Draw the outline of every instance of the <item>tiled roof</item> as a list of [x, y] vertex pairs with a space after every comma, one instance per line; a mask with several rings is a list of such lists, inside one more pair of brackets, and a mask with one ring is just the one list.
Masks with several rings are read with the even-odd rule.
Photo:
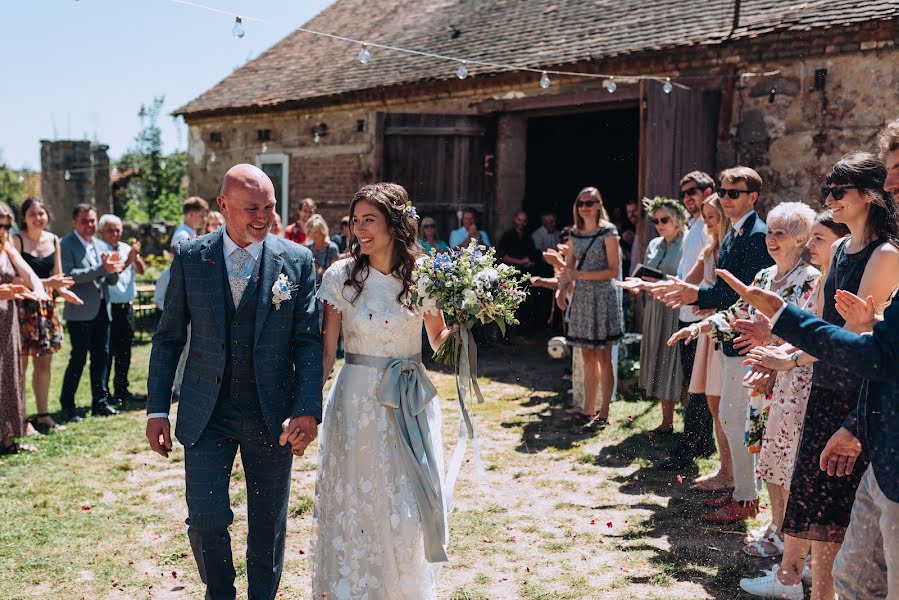
[[[338, 0], [307, 24], [307, 28], [379, 43], [490, 62], [545, 68], [641, 52], [704, 44], [717, 44], [727, 39], [751, 37], [775, 31], [798, 31], [841, 26], [877, 19], [895, 19], [899, 14], [899, 0], [743, 0], [739, 27], [731, 34], [734, 0]], [[372, 60], [364, 66], [357, 61], [358, 46], [296, 31], [204, 93], [175, 112], [181, 114], [273, 107], [287, 103], [369, 89], [427, 81], [452, 79], [456, 65], [440, 60], [372, 48]], [[470, 70], [474, 76], [502, 71], [473, 66]]]

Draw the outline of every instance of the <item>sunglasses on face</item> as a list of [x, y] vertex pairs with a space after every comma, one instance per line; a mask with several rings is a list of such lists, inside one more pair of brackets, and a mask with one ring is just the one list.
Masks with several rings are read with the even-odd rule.
[[738, 199], [740, 195], [745, 194], [749, 194], [753, 192], [746, 190], [730, 189], [720, 188], [717, 190], [719, 197], [723, 198], [726, 196], [732, 199]]
[[823, 200], [826, 201], [828, 197], [832, 197], [835, 200], [841, 200], [844, 196], [846, 190], [853, 189], [860, 189], [859, 186], [849, 185], [837, 185], [835, 186], [822, 186], [821, 191]]
[[12, 229], [12, 224], [10, 223], [0, 223], [0, 230], [6, 230], [8, 231]]
[[680, 199], [682, 199], [689, 195], [697, 194], [701, 192], [701, 189], [697, 187], [693, 187], [686, 190], [680, 190], [679, 195]]
[[582, 201], [578, 200], [577, 202], [576, 200], [576, 206], [579, 207], [592, 207], [598, 203], [598, 201], [594, 200], [590, 200]]
[[654, 225], [663, 224], [667, 224], [671, 221], [671, 217], [665, 216], [666, 217], [656, 218], [652, 217], [648, 220]]
[[425, 224], [424, 223], [423, 228], [434, 228], [436, 227], [435, 224]]

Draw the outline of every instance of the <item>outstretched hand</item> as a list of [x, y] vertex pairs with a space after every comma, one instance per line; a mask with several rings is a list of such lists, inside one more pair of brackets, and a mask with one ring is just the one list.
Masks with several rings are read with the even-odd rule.
[[841, 427], [829, 440], [820, 456], [820, 467], [822, 471], [826, 471], [829, 476], [847, 476], [852, 473], [855, 463], [862, 450], [861, 444], [857, 437], [848, 430]]
[[317, 420], [311, 416], [300, 416], [287, 419], [281, 424], [283, 432], [279, 438], [280, 446], [284, 446], [290, 443], [294, 456], [303, 456], [305, 450], [317, 436], [318, 428]]
[[778, 348], [762, 346], [758, 346], [749, 351], [747, 358], [742, 364], [753, 367], [760, 366], [775, 371], [788, 371], [796, 366], [790, 358], [790, 355]]
[[771, 340], [772, 334], [772, 328], [770, 320], [762, 313], [757, 313], [755, 320], [746, 320], [742, 319], [736, 320], [733, 324], [733, 328], [741, 333], [738, 337], [734, 339], [734, 348], [741, 354], [745, 354], [753, 348], [766, 345]]
[[835, 298], [836, 302], [835, 306], [837, 311], [843, 318], [848, 326], [857, 331], [868, 331], [872, 329], [876, 321], [874, 301], [873, 297], [869, 295], [865, 300], [854, 294], [845, 290], [836, 290]]
[[726, 269], [716, 269], [716, 274], [738, 293], [742, 299], [760, 311], [765, 315], [770, 318], [774, 316], [784, 303], [783, 299], [776, 293], [770, 292], [754, 286], [748, 286], [741, 281]]

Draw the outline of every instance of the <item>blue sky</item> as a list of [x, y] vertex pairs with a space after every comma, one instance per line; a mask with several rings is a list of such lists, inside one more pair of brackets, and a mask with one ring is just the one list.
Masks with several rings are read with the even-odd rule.
[[14, 168], [40, 169], [40, 139], [95, 139], [110, 146], [109, 153], [113, 160], [126, 151], [141, 125], [137, 115], [141, 103], [149, 103], [154, 96], [165, 95], [165, 116], [160, 120], [166, 152], [186, 148], [186, 126], [177, 127], [166, 114], [203, 92], [250, 59], [261, 53], [331, 4], [332, 0], [197, 0], [197, 3], [262, 19], [266, 22], [243, 21], [246, 34], [241, 40], [230, 35], [234, 18], [166, 0], [5, 0], [0, 18], [0, 54], [5, 68], [0, 96], [0, 161]]

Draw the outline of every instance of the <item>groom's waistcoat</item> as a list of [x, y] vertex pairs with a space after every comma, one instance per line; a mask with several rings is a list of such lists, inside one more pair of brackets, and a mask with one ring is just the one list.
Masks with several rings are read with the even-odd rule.
[[246, 289], [237, 308], [234, 307], [226, 272], [225, 277], [226, 293], [222, 299], [225, 304], [225, 313], [227, 320], [225, 331], [226, 359], [223, 379], [218, 402], [259, 410], [258, 392], [255, 380], [254, 354], [253, 350], [255, 334], [255, 314], [260, 295], [258, 277], [259, 269], [257, 263], [257, 268]]

